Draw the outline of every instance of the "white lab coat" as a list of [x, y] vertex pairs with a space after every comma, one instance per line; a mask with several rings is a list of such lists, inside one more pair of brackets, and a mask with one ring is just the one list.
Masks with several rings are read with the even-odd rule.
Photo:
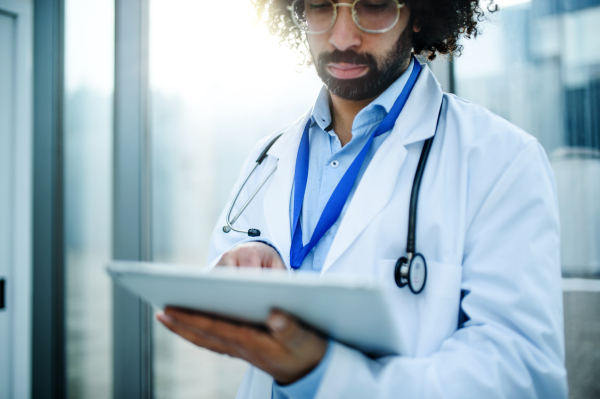
[[[564, 346], [560, 260], [559, 222], [554, 178], [544, 151], [536, 139], [483, 108], [443, 92], [430, 70], [424, 67], [408, 100], [391, 133], [372, 159], [347, 209], [322, 270], [324, 274], [347, 273], [378, 277], [392, 299], [399, 331], [408, 351], [402, 355], [373, 360], [354, 349], [334, 342], [331, 361], [318, 391], [317, 398], [567, 398]], [[237, 204], [242, 204], [278, 160], [277, 171], [236, 223], [241, 228], [256, 228], [277, 247], [288, 267], [291, 238], [289, 208], [298, 146], [309, 113], [282, 131], [283, 135], [272, 147], [267, 158], [250, 179]], [[444, 101], [440, 121], [425, 171], [419, 198], [417, 222], [417, 251], [425, 255], [428, 265], [428, 278], [424, 291], [418, 295], [394, 285], [393, 270], [397, 259], [405, 254], [410, 191], [424, 140], [433, 135], [442, 97]], [[270, 398], [273, 378], [250, 365], [239, 390], [237, 398]], [[222, 233], [225, 216], [223, 212], [214, 230], [209, 257], [216, 262], [221, 254], [247, 237], [243, 233]], [[263, 140], [255, 147], [239, 175], [245, 179], [256, 158], [274, 135]], [[462, 309], [471, 318], [462, 328], [457, 329], [462, 290], [467, 293], [462, 301]]]

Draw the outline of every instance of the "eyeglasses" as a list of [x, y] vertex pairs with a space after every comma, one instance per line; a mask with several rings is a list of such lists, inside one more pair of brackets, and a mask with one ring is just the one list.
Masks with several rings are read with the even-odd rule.
[[333, 0], [294, 0], [292, 4], [287, 7], [291, 14], [294, 22], [298, 28], [307, 33], [312, 34], [318, 34], [326, 32], [333, 27], [337, 18], [338, 11], [338, 7], [351, 7], [352, 18], [355, 24], [362, 30], [369, 33], [383, 33], [391, 30], [398, 21], [400, 16], [400, 9], [405, 5], [395, 0], [356, 0], [352, 3], [334, 3]]

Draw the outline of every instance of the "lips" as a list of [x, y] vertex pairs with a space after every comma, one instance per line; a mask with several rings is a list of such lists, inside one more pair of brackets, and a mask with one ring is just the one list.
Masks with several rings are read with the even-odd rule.
[[334, 77], [340, 79], [353, 79], [358, 78], [365, 75], [368, 71], [368, 67], [365, 65], [345, 63], [328, 63], [326, 67], [328, 72]]

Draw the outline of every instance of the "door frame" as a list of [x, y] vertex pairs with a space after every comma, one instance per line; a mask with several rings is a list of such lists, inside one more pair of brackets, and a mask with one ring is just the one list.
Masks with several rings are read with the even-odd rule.
[[[148, 67], [149, 17], [150, 0], [115, 0], [115, 58], [113, 168], [113, 258], [117, 260], [152, 261], [151, 236], [151, 175], [149, 109], [149, 71]], [[153, 309], [139, 298], [118, 285], [113, 285], [113, 398], [128, 398], [151, 399], [153, 395], [152, 325]]]
[[65, 310], [64, 293], [64, 201], [63, 142], [64, 46], [64, 0], [29, 0], [33, 7], [33, 108], [33, 160], [29, 163], [33, 166], [32, 221], [32, 269], [31, 340], [31, 397], [59, 399], [66, 397]]
[[12, 266], [9, 275], [11, 280], [6, 282], [6, 302], [11, 333], [9, 349], [10, 363], [8, 397], [26, 398], [31, 396], [31, 337], [32, 279], [32, 205], [33, 191], [32, 164], [33, 160], [32, 99], [32, 84], [33, 80], [32, 61], [33, 48], [32, 37], [32, 4], [26, 1], [0, 0], [0, 11], [14, 18], [15, 24], [15, 76], [13, 93], [15, 108], [12, 147], [13, 154], [12, 165], [12, 185], [13, 189], [11, 201], [13, 216], [10, 222], [13, 235], [11, 245], [10, 261]]

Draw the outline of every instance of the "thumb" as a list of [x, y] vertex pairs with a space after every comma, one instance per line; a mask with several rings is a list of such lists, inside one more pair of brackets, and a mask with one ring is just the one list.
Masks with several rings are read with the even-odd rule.
[[311, 337], [311, 333], [300, 325], [293, 317], [279, 310], [273, 310], [269, 316], [267, 324], [274, 338], [290, 349], [297, 349], [308, 343]]

